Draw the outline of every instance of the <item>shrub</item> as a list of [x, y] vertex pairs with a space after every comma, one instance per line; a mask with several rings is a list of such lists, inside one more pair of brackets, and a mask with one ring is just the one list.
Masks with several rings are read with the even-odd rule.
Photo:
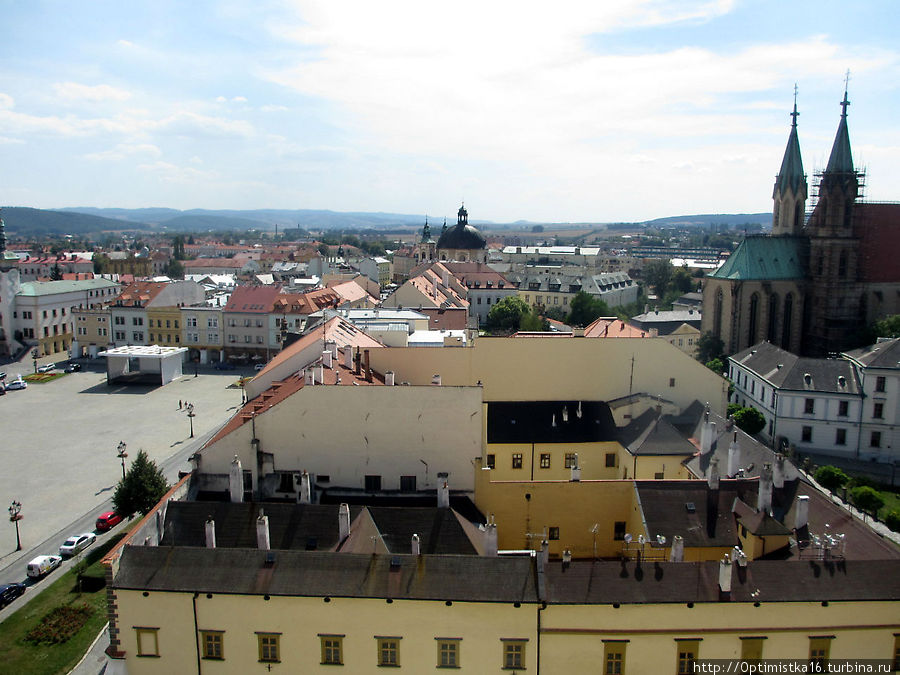
[[764, 417], [760, 411], [752, 407], [740, 409], [733, 414], [734, 420], [738, 427], [747, 433], [751, 435], [758, 433], [765, 427], [766, 422]]
[[884, 499], [878, 491], [868, 486], [861, 486], [851, 490], [851, 497], [855, 505], [861, 510], [874, 515], [885, 503]]
[[831, 465], [827, 465], [819, 468], [814, 475], [814, 479], [821, 485], [833, 493], [841, 487], [847, 484], [849, 477], [840, 469]]
[[900, 509], [894, 509], [887, 513], [885, 519], [885, 524], [892, 530], [896, 532], [900, 532]]

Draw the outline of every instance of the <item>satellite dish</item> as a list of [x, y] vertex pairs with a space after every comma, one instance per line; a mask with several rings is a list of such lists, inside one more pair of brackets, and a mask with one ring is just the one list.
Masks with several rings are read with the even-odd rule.
[[627, 532], [624, 536], [624, 540], [626, 544], [630, 544], [631, 543], [633, 538], [631, 534]]
[[663, 546], [666, 542], [666, 537], [663, 535], [657, 535], [656, 539], [658, 544]]
[[645, 542], [645, 538], [643, 534], [639, 534], [638, 540], [639, 544], [643, 545]]

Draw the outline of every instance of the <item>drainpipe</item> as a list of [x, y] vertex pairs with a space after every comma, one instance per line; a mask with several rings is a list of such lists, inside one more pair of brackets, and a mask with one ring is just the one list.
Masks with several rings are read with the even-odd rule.
[[542, 600], [538, 606], [537, 616], [536, 655], [536, 671], [538, 675], [540, 674], [541, 660], [541, 644], [542, 640], [541, 635], [541, 614], [546, 608], [546, 602]]
[[199, 637], [199, 631], [196, 601], [199, 595], [199, 592], [194, 592], [192, 599], [194, 624], [195, 630], [195, 645], [197, 661], [197, 671], [198, 675], [201, 675], [202, 671], [202, 664]]
[[865, 395], [864, 392], [864, 381], [861, 377], [861, 385], [863, 385], [863, 392], [861, 392], [859, 399], [859, 412], [857, 426], [857, 439], [856, 458], [859, 459], [860, 453], [861, 441], [863, 433], [862, 426], [862, 421]]

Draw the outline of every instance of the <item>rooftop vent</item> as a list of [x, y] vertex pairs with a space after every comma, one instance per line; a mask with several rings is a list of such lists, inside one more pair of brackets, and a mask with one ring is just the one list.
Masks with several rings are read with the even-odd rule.
[[398, 571], [401, 567], [401, 558], [398, 556], [392, 556], [390, 563], [390, 567], [391, 571]]
[[812, 380], [811, 374], [809, 373], [804, 373], [804, 374], [803, 378], [806, 385], [810, 385]]
[[689, 513], [696, 513], [696, 506], [694, 502], [687, 502], [685, 503], [686, 511]]

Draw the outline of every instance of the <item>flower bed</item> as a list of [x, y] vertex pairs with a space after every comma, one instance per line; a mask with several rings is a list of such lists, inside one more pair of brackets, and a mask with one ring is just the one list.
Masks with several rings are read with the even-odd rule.
[[58, 644], [66, 642], [82, 628], [94, 611], [86, 604], [82, 603], [78, 605], [60, 606], [56, 607], [43, 617], [39, 624], [26, 634], [25, 640], [33, 644]]

